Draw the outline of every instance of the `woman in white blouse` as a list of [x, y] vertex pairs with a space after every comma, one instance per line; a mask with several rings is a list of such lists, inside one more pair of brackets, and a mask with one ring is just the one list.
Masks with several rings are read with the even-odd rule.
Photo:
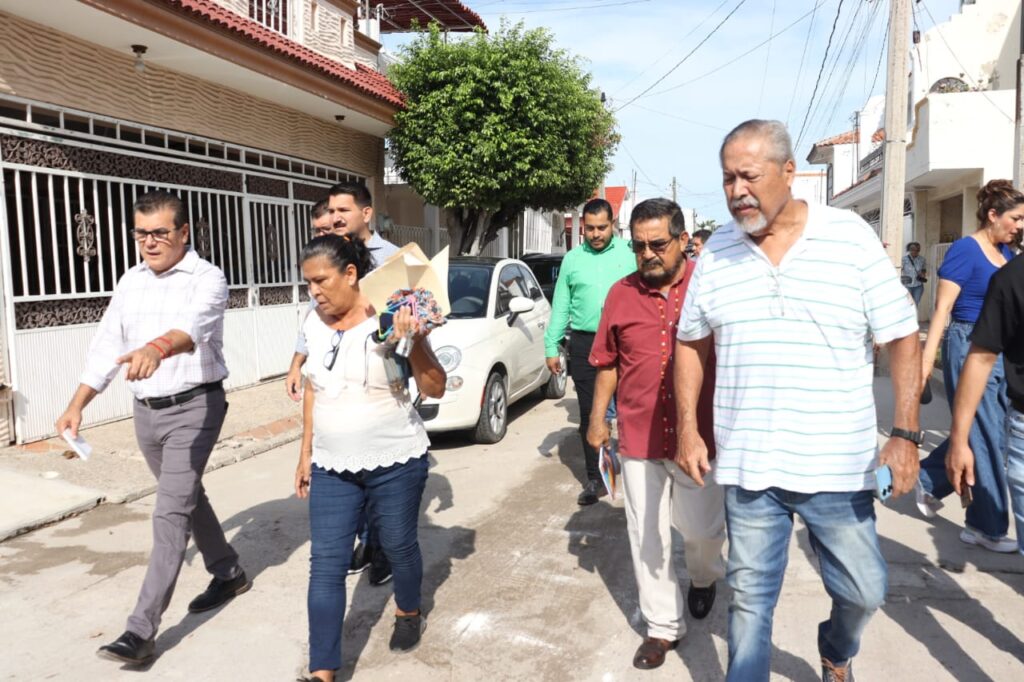
[[[422, 561], [417, 535], [419, 507], [427, 476], [429, 439], [407, 389], [389, 382], [384, 363], [394, 356], [394, 344], [377, 342], [378, 319], [373, 307], [359, 289], [358, 280], [371, 269], [369, 254], [362, 241], [329, 235], [312, 240], [301, 252], [302, 273], [318, 306], [308, 314], [302, 328], [309, 350], [303, 412], [303, 435], [295, 482], [296, 495], [310, 500], [311, 564], [307, 603], [308, 608], [311, 680], [331, 681], [341, 664], [341, 633], [346, 600], [345, 583], [360, 515], [365, 508], [379, 535], [379, 542], [392, 567], [397, 608], [390, 649], [407, 652], [418, 644], [424, 623], [420, 608]], [[425, 397], [442, 397], [447, 377], [407, 307], [395, 314], [390, 341], [409, 336], [412, 342], [407, 362], [419, 390]]]

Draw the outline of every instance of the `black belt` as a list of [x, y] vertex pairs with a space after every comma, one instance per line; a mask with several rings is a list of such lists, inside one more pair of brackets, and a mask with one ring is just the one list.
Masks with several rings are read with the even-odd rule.
[[595, 336], [596, 332], [585, 331], [581, 330], [570, 329], [571, 334], [576, 335], [584, 335]]
[[151, 398], [137, 398], [138, 402], [151, 409], [163, 409], [182, 404], [200, 395], [216, 390], [222, 389], [223, 385], [223, 381], [218, 381], [199, 385], [193, 388], [171, 396]]

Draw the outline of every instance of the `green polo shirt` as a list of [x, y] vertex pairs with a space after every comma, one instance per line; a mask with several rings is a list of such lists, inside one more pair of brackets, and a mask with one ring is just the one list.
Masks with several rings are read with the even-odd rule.
[[557, 357], [558, 346], [571, 322], [571, 329], [580, 331], [596, 332], [606, 297], [613, 284], [636, 270], [636, 259], [627, 241], [615, 235], [602, 251], [594, 251], [587, 242], [569, 251], [562, 260], [553, 297], [551, 319], [545, 334], [545, 357]]

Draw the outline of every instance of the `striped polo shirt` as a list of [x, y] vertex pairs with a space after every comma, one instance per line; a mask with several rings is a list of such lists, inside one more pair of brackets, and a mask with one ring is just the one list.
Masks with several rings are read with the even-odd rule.
[[918, 325], [912, 301], [873, 230], [854, 212], [810, 204], [804, 233], [775, 268], [754, 241], [732, 222], [716, 231], [706, 243], [688, 290], [677, 333], [679, 340], [698, 340], [713, 333], [717, 358], [717, 378], [714, 401], [715, 436], [717, 451], [716, 481], [754, 491], [772, 487], [803, 493], [857, 491], [873, 488], [877, 446], [872, 341], [882, 344], [917, 332]]

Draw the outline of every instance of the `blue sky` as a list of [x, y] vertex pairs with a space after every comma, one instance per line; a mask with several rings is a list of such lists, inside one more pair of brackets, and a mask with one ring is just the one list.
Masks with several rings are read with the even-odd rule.
[[[884, 0], [462, 0], [496, 30], [503, 19], [551, 30], [558, 46], [582, 58], [597, 88], [605, 92], [622, 136], [607, 184], [630, 184], [636, 169], [638, 197], [669, 196], [672, 177], [676, 177], [678, 202], [722, 223], [729, 219], [722, 196], [717, 154], [722, 137], [731, 127], [748, 118], [773, 118], [788, 122], [795, 144], [801, 128], [805, 130], [795, 151], [800, 169], [808, 169], [805, 159], [814, 141], [852, 128], [851, 116], [872, 93], [882, 94], [885, 84], [885, 58], [882, 52], [890, 4]], [[958, 10], [959, 0], [922, 0], [936, 20], [943, 21]], [[823, 74], [805, 125], [804, 120], [840, 2], [842, 7]], [[919, 4], [914, 15], [922, 32], [932, 24]], [[391, 49], [403, 41], [400, 35], [385, 40]], [[720, 24], [712, 36], [697, 47]]]

